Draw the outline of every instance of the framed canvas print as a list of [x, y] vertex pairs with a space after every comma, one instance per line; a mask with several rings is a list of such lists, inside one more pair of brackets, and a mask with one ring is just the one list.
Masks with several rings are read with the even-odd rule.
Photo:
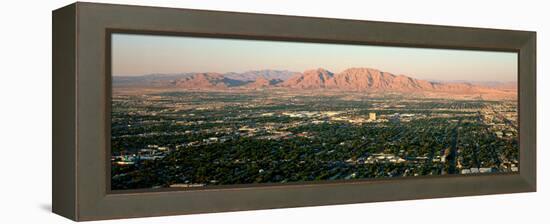
[[536, 191], [535, 120], [536, 36], [534, 32], [270, 15], [85, 3], [75, 3], [53, 12], [53, 212], [75, 220], [89, 220], [304, 206], [401, 200]]

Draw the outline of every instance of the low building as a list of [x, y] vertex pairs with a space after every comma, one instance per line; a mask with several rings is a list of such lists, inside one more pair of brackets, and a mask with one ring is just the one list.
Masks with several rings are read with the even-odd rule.
[[482, 173], [492, 173], [493, 172], [493, 168], [479, 168], [479, 172]]
[[370, 113], [369, 114], [369, 120], [373, 121], [376, 120], [376, 113], [372, 112]]

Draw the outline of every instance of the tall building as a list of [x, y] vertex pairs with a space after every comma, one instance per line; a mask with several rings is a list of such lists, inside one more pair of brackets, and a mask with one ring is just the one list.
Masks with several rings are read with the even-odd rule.
[[370, 114], [369, 112], [369, 120], [376, 120], [376, 113], [371, 112]]

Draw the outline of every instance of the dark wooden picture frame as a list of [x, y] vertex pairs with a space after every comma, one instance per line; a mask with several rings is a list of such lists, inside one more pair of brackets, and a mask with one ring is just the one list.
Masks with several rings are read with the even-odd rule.
[[[87, 3], [75, 3], [53, 11], [53, 212], [74, 220], [91, 220], [214, 212], [386, 201], [525, 192], [536, 192], [536, 32], [410, 24], [241, 13]], [[518, 52], [520, 165], [519, 173], [458, 176], [452, 175], [444, 176], [365, 180], [359, 181], [340, 181], [324, 183], [301, 183], [285, 185], [270, 185], [176, 191], [137, 191], [111, 192], [110, 187], [110, 78], [110, 34], [116, 30], [125, 32], [197, 36], [314, 42], [455, 49], [467, 49]]]

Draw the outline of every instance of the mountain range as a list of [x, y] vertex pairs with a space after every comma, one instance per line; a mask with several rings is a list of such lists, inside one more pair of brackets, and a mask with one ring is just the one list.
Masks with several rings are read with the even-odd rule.
[[452, 82], [430, 81], [417, 79], [404, 75], [396, 75], [371, 68], [349, 68], [339, 73], [334, 73], [322, 68], [296, 72], [278, 70], [263, 70], [240, 73], [186, 73], [167, 75], [161, 75], [157, 74], [141, 76], [114, 76], [113, 82], [115, 86], [151, 86], [184, 89], [218, 90], [229, 89], [267, 89], [271, 88], [301, 90], [322, 90], [363, 91], [377, 93], [393, 92], [398, 93], [408, 93], [428, 96], [433, 95], [454, 98], [459, 98], [465, 96], [487, 99], [514, 99], [517, 95], [517, 89], [512, 87], [516, 86], [508, 82], [504, 85], [497, 85], [501, 82], [492, 82], [491, 85], [474, 84], [466, 82]]

